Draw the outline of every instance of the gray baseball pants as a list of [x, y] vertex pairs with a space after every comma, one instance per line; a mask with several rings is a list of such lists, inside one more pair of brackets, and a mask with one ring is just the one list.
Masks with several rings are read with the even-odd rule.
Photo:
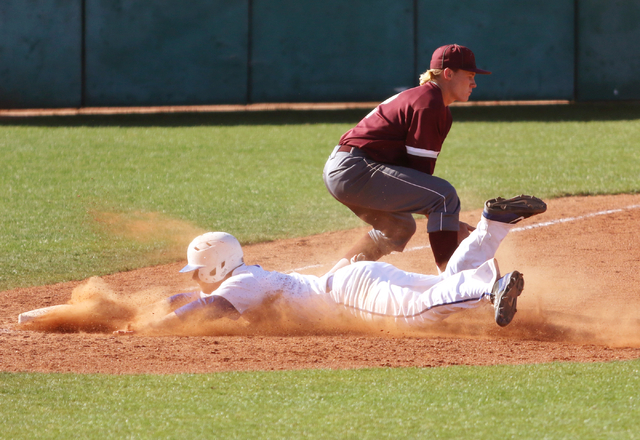
[[460, 204], [455, 188], [445, 180], [407, 167], [383, 164], [372, 160], [361, 150], [353, 148], [351, 152], [339, 152], [337, 145], [324, 166], [323, 177], [326, 187], [335, 198], [350, 209], [365, 222], [374, 228], [369, 234], [380, 250], [385, 254], [395, 251], [402, 251], [416, 230], [416, 224], [412, 214], [420, 214], [428, 217], [427, 232], [448, 231], [458, 231]]

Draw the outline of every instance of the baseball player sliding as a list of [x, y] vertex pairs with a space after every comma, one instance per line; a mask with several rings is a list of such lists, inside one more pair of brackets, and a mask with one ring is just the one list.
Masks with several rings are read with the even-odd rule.
[[195, 238], [188, 246], [188, 264], [179, 272], [193, 272], [193, 278], [202, 290], [174, 295], [165, 300], [171, 312], [141, 328], [118, 330], [116, 334], [129, 334], [138, 331], [167, 331], [189, 321], [204, 316], [208, 319], [249, 317], [262, 306], [269, 297], [277, 295], [301, 318], [310, 324], [326, 313], [340, 313], [346, 309], [362, 319], [371, 320], [377, 317], [385, 317], [415, 325], [441, 320], [454, 312], [493, 303], [495, 320], [499, 326], [506, 326], [511, 322], [516, 312], [517, 299], [524, 287], [523, 275], [516, 271], [501, 276], [494, 256], [498, 247], [513, 225], [523, 219], [545, 211], [547, 204], [535, 197], [523, 195], [509, 199], [497, 198], [486, 202], [481, 219], [476, 228], [457, 248], [443, 272], [436, 276], [405, 272], [387, 263], [342, 259], [323, 277], [293, 273], [287, 274], [263, 270], [259, 265], [244, 265], [242, 248], [236, 238], [224, 232], [210, 232]]

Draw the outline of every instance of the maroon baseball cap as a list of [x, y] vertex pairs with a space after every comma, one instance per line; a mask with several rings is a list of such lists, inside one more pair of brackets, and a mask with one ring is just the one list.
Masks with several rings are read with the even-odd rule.
[[447, 68], [456, 69], [460, 69], [480, 74], [490, 74], [492, 72], [476, 68], [475, 57], [472, 51], [466, 47], [455, 44], [451, 44], [440, 47], [434, 51], [430, 65], [430, 69], [443, 69]]

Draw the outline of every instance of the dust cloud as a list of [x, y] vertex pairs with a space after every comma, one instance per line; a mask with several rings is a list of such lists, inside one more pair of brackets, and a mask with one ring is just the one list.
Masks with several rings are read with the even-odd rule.
[[95, 224], [98, 228], [113, 236], [136, 241], [140, 243], [161, 243], [162, 250], [153, 251], [161, 256], [179, 259], [185, 257], [186, 247], [191, 240], [207, 231], [197, 227], [185, 221], [171, 218], [158, 212], [143, 212], [119, 213], [91, 211]]
[[[134, 330], [135, 334], [149, 336], [309, 336], [332, 335], [401, 337], [456, 337], [472, 339], [502, 338], [506, 339], [602, 345], [616, 347], [640, 347], [640, 322], [633, 313], [590, 316], [586, 314], [562, 312], [547, 308], [544, 286], [535, 282], [522, 293], [518, 314], [509, 326], [500, 329], [493, 321], [493, 309], [490, 305], [460, 312], [441, 322], [417, 326], [387, 318], [364, 321], [349, 312], [322, 314], [312, 321], [303, 319], [277, 295], [267, 299], [257, 311], [235, 320], [227, 318], [212, 320], [203, 315], [192, 315], [189, 320], [157, 331], [149, 325], [171, 312], [165, 299], [171, 294], [164, 289], [156, 288], [125, 295], [115, 294], [102, 279], [93, 277], [74, 289], [67, 307], [51, 312], [19, 326], [26, 330], [61, 333], [111, 333], [117, 330]], [[526, 301], [527, 296], [534, 297]]]
[[322, 316], [313, 321], [300, 319], [299, 312], [289, 307], [285, 301], [278, 295], [267, 298], [256, 312], [248, 313], [236, 320], [225, 318], [213, 320], [207, 318], [205, 313], [190, 315], [189, 320], [180, 322], [176, 325], [159, 329], [153, 328], [152, 324], [171, 312], [167, 298], [170, 294], [166, 289], [156, 288], [125, 295], [116, 294], [105, 281], [97, 277], [93, 277], [74, 289], [66, 307], [53, 310], [28, 322], [17, 325], [20, 329], [56, 333], [111, 333], [118, 330], [129, 330], [141, 335], [166, 336], [224, 336], [271, 335], [275, 336], [330, 335], [344, 334], [355, 335], [372, 335], [379, 336], [382, 331], [388, 334], [394, 331], [393, 322], [363, 322], [346, 312]]
[[[525, 275], [525, 289], [518, 302], [518, 312], [510, 326], [499, 328], [493, 320], [493, 310], [490, 305], [458, 313], [441, 322], [417, 326], [384, 318], [368, 321], [356, 318], [348, 312], [324, 314], [313, 320], [303, 320], [278, 297], [268, 298], [258, 312], [235, 320], [229, 319], [209, 320], [206, 316], [194, 317], [162, 332], [151, 330], [149, 325], [170, 312], [165, 298], [177, 292], [158, 287], [126, 294], [116, 293], [102, 278], [91, 278], [74, 290], [67, 308], [55, 311], [20, 326], [26, 329], [48, 332], [109, 333], [116, 330], [131, 329], [142, 335], [215, 336], [253, 335], [294, 336], [332, 335], [410, 337], [455, 337], [471, 339], [494, 339], [527, 340], [621, 347], [640, 347], [640, 320], [633, 304], [627, 305], [630, 292], [612, 292], [604, 278], [587, 265], [550, 265], [548, 261], [555, 250], [551, 249], [546, 256], [541, 254], [545, 249], [535, 245], [540, 232], [526, 236], [515, 235], [501, 245], [497, 256], [502, 274], [517, 269]], [[164, 237], [175, 245], [168, 247], [178, 257], [184, 257], [186, 243], [203, 232], [187, 223], [167, 218], [157, 213], [135, 213], [131, 214], [93, 213], [98, 223], [113, 234], [145, 242]], [[300, 247], [323, 265], [310, 270], [315, 275], [320, 275], [332, 265], [336, 252], [319, 246], [302, 246], [298, 238], [296, 247], [287, 242], [274, 251], [277, 242], [245, 247], [248, 255], [260, 254], [259, 260], [269, 260], [268, 255], [278, 255], [290, 267], [298, 262]], [[432, 256], [426, 249], [419, 258], [409, 253], [388, 256], [389, 261], [407, 270], [421, 271]], [[354, 241], [336, 232], [336, 244]]]
[[119, 299], [116, 295], [112, 293], [106, 284], [98, 278], [90, 278], [87, 282], [74, 289], [71, 299], [67, 303], [69, 307], [53, 310], [33, 320], [18, 326], [25, 329], [48, 332], [67, 333], [83, 332], [88, 333], [100, 333], [111, 332], [124, 325], [135, 316], [135, 305]]

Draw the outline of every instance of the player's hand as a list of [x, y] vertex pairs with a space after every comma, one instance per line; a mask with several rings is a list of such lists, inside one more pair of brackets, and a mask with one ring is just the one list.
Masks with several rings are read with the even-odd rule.
[[460, 221], [459, 224], [458, 239], [458, 243], [460, 243], [472, 233], [475, 229], [475, 228], [468, 224]]
[[112, 333], [115, 335], [131, 335], [136, 333], [136, 331], [132, 329], [131, 325], [129, 325], [124, 329], [117, 330]]

